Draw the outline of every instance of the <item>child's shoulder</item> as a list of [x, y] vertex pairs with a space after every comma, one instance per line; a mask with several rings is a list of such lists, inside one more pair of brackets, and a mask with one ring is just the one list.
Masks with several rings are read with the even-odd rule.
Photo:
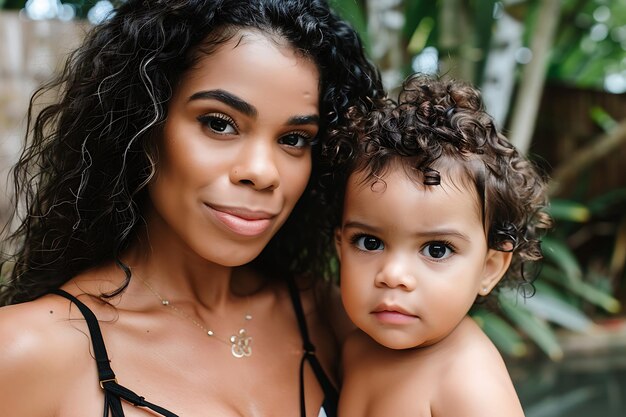
[[494, 376], [504, 376], [509, 379], [508, 373], [503, 359], [496, 347], [475, 322], [467, 316], [455, 330], [453, 336], [455, 340], [449, 341], [445, 349], [440, 349], [439, 366], [439, 372], [443, 381], [449, 380], [453, 382], [460, 381], [464, 384], [471, 385], [479, 381], [482, 386], [483, 380], [491, 381]]
[[489, 415], [523, 416], [523, 412], [513, 385], [505, 365], [504, 361], [494, 345], [473, 321], [468, 318], [463, 322], [462, 338], [466, 339], [462, 348], [450, 350], [447, 360], [442, 361], [440, 369], [440, 379], [432, 400], [433, 414], [448, 415], [462, 415], [468, 417]]

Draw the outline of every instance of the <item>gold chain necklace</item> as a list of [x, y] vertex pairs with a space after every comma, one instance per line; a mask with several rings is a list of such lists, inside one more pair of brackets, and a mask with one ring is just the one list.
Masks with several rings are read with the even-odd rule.
[[[216, 336], [215, 332], [196, 320], [192, 317], [182, 310], [171, 304], [169, 300], [163, 297], [146, 281], [142, 278], [138, 277], [143, 283], [160, 301], [162, 306], [171, 308], [175, 313], [191, 322], [205, 332], [208, 336], [217, 340], [231, 347], [231, 353], [236, 358], [248, 357], [252, 355], [252, 337], [248, 335], [247, 330], [243, 327], [235, 334], [230, 336], [229, 340], [225, 340]], [[252, 320], [252, 315], [247, 312], [244, 315], [244, 321], [248, 321]]]

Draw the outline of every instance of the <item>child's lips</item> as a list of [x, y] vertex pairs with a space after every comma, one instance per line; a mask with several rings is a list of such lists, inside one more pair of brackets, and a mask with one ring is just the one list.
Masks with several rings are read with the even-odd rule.
[[387, 324], [405, 324], [413, 321], [419, 318], [418, 316], [411, 313], [407, 310], [399, 306], [392, 306], [383, 304], [378, 306], [373, 310], [371, 314], [375, 316], [380, 322]]

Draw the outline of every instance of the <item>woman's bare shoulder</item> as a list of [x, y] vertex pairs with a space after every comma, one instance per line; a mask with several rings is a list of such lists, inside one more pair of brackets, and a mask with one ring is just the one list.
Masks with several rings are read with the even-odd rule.
[[56, 296], [45, 296], [39, 299], [32, 301], [0, 308], [0, 347], [5, 355], [0, 355], [0, 360], [4, 360], [8, 357], [18, 358], [28, 352], [38, 353], [37, 357], [45, 355], [47, 351], [53, 351], [57, 343], [62, 343], [64, 339], [58, 331], [68, 326], [70, 318], [69, 301]]
[[[34, 301], [0, 308], [0, 402], [7, 415], [18, 416], [39, 416], [50, 415], [56, 404], [63, 397], [62, 391], [81, 364], [80, 358], [89, 357], [89, 338], [80, 331], [82, 323], [78, 324], [73, 320], [75, 313], [70, 317], [70, 301], [54, 296], [45, 296]], [[36, 398], [36, 401], [29, 401], [28, 398]]]

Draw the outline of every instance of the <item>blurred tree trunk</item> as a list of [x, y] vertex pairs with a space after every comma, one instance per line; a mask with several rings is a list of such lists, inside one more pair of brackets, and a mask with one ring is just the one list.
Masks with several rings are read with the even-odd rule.
[[405, 22], [405, 18], [402, 8], [403, 0], [367, 0], [366, 4], [368, 20], [367, 24], [368, 36], [370, 43], [371, 56], [380, 70], [385, 88], [389, 91], [395, 90], [402, 82], [404, 77], [403, 70], [408, 59], [406, 51], [406, 47], [403, 43], [402, 32]]
[[514, 104], [510, 129], [511, 133], [509, 137], [511, 141], [522, 153], [526, 154], [530, 146], [535, 127], [538, 110], [542, 92], [544, 87], [549, 60], [549, 54], [552, 47], [560, 16], [561, 0], [544, 0], [539, 2], [538, 18], [531, 42], [532, 60], [524, 67], [521, 80], [519, 85], [517, 98]]
[[516, 71], [517, 63], [515, 57], [516, 52], [522, 47], [524, 28], [523, 23], [509, 14], [504, 10], [496, 21], [493, 36], [486, 62], [485, 74], [481, 86], [481, 90], [486, 109], [494, 118], [497, 126], [501, 129], [505, 125], [510, 106], [516, 80]]
[[441, 0], [440, 12], [438, 17], [439, 35], [438, 41], [440, 50], [440, 72], [450, 77], [472, 82], [475, 78], [474, 63], [467, 55], [471, 47], [472, 34], [470, 12], [468, 8], [468, 2], [460, 0]]

